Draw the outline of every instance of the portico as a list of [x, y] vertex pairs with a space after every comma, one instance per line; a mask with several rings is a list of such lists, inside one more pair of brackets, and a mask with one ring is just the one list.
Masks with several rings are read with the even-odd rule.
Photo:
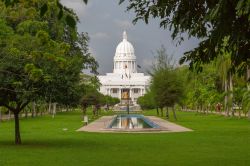
[[[144, 96], [144, 91], [145, 87], [133, 86], [126, 86], [122, 87], [118, 86], [109, 86], [109, 88], [107, 88], [107, 93], [105, 93], [111, 96], [116, 97], [122, 100], [128, 99], [129, 97], [132, 102], [136, 102], [138, 97], [142, 96], [143, 94]], [[126, 96], [127, 95], [129, 96]]]

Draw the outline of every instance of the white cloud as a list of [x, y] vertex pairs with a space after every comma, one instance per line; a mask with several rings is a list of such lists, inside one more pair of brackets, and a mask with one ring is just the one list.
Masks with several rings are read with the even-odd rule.
[[116, 20], [118, 19], [114, 20], [115, 25], [122, 29], [129, 29], [133, 26], [131, 22], [128, 20]]

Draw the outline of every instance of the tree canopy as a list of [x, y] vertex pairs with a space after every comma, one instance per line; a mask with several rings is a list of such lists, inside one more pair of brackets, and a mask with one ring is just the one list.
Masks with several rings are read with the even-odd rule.
[[[184, 39], [181, 34], [186, 33], [191, 37], [195, 37], [200, 39], [199, 46], [188, 52], [181, 58], [180, 63], [190, 62], [190, 67], [201, 70], [201, 63], [208, 63], [214, 60], [224, 48], [223, 43], [224, 38], [228, 38], [228, 44], [225, 48], [232, 53], [231, 59], [232, 63], [232, 68], [237, 68], [241, 71], [246, 69], [247, 65], [249, 65], [250, 43], [250, 0], [173, 0], [143, 0], [145, 1], [137, 0], [127, 0], [129, 3], [127, 9], [134, 11], [136, 15], [134, 21], [135, 24], [138, 20], [142, 20], [147, 24], [151, 18], [155, 18], [159, 19], [159, 25], [164, 29], [169, 28], [172, 32], [172, 38], [177, 40], [180, 42]], [[124, 2], [125, 0], [120, 0], [120, 3]]]
[[[35, 1], [16, 1], [12, 5], [6, 2], [0, 1], [0, 88], [0, 106], [4, 106], [14, 113], [15, 117], [16, 131], [16, 142], [18, 145], [21, 141], [19, 130], [19, 122], [18, 115], [22, 109], [24, 109], [29, 102], [42, 99], [48, 102], [55, 102], [67, 105], [79, 103], [80, 96], [78, 92], [81, 87], [80, 78], [80, 74], [83, 69], [90, 69], [93, 73], [97, 73], [98, 64], [88, 51], [88, 38], [87, 34], [78, 34], [75, 26], [69, 26], [66, 20], [69, 16], [77, 21], [77, 17], [74, 12], [64, 7], [61, 9], [59, 1], [53, 0], [48, 2], [43, 0]], [[47, 4], [47, 9], [41, 14], [44, 4]], [[59, 19], [58, 15], [61, 10], [64, 11]]]

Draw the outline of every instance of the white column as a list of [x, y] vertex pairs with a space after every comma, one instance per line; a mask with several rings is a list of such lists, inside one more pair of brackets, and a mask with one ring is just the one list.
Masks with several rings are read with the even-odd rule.
[[134, 101], [134, 97], [133, 88], [130, 89], [130, 95], [132, 96], [130, 96], [132, 101]]
[[134, 63], [134, 71], [137, 72], [137, 66], [135, 60]]
[[129, 96], [131, 99], [131, 91], [132, 91], [130, 87], [129, 89]]
[[118, 88], [119, 92], [118, 91], [119, 97], [118, 97], [121, 101], [121, 88]]

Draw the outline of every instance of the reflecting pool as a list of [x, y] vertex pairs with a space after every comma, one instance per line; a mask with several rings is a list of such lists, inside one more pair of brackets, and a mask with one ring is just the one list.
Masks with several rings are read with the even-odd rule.
[[141, 129], [158, 128], [160, 127], [148, 119], [146, 118], [142, 115], [129, 114], [127, 115], [117, 115], [113, 120], [109, 126], [108, 128], [119, 129]]

